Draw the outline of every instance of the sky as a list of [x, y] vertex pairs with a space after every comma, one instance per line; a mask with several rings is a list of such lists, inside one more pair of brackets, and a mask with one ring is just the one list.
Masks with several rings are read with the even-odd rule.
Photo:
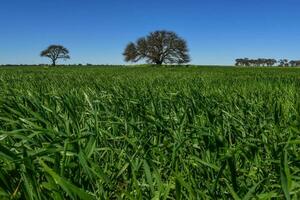
[[126, 45], [130, 42], [147, 35], [150, 31], [163, 30], [174, 31], [188, 42], [192, 64], [223, 65], [232, 65], [235, 59], [240, 57], [257, 58], [261, 57], [278, 59], [283, 58], [300, 60], [300, 0], [0, 0], [0, 64], [32, 64], [49, 63], [48, 59], [39, 57], [40, 52], [51, 44], [62, 44], [70, 50], [71, 59], [67, 62], [61, 61], [59, 63], [106, 64], [125, 64], [122, 54]]

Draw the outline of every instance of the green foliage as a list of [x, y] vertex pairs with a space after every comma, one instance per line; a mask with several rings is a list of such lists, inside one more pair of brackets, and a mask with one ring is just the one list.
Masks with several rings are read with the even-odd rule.
[[273, 199], [300, 199], [300, 72], [296, 69], [205, 68], [146, 67], [136, 68], [20, 68], [0, 68], [0, 199]]

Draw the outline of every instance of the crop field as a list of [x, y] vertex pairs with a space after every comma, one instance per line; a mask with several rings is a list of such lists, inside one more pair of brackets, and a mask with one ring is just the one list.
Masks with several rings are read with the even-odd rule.
[[115, 67], [111, 68], [99, 67], [67, 67], [63, 68], [23, 67], [0, 68], [0, 199], [26, 199], [30, 200], [43, 199], [166, 199], [300, 199], [300, 69], [270, 68], [189, 67], [167, 67], [163, 68], [149, 67]]

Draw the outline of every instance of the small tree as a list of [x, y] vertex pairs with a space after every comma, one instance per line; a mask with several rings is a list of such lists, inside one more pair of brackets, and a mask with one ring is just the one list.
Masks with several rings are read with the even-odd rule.
[[41, 52], [40, 56], [43, 57], [47, 57], [51, 59], [52, 61], [52, 66], [55, 66], [58, 59], [70, 59], [69, 52], [70, 51], [66, 48], [60, 45], [51, 45], [45, 50]]
[[151, 63], [159, 65], [163, 64], [174, 64], [172, 63], [181, 64], [190, 62], [190, 58], [188, 54], [188, 50], [187, 46], [186, 41], [179, 37], [176, 33], [167, 31], [157, 31], [149, 34], [148, 36], [138, 39], [136, 43], [129, 43], [126, 48], [123, 54], [126, 62], [137, 62], [142, 59], [146, 59], [146, 63]]
[[280, 59], [278, 62], [280, 67], [288, 67], [289, 65], [289, 61], [286, 59]]
[[270, 66], [274, 66], [277, 62], [277, 60], [275, 59], [268, 59], [267, 61], [267, 65]]
[[293, 60], [289, 62], [289, 64], [291, 67], [295, 67], [300, 66], [300, 60]]

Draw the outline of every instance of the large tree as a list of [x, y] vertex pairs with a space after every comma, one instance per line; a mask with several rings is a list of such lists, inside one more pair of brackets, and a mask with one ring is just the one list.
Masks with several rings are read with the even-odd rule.
[[69, 52], [70, 51], [66, 48], [60, 45], [52, 45], [48, 47], [48, 48], [41, 52], [40, 56], [42, 57], [46, 57], [50, 58], [52, 62], [52, 66], [55, 66], [58, 59], [70, 59]]
[[137, 62], [143, 59], [145, 59], [147, 63], [150, 63], [159, 65], [164, 64], [181, 64], [190, 62], [190, 57], [188, 53], [188, 50], [186, 41], [178, 36], [176, 33], [168, 31], [156, 31], [151, 33], [147, 36], [139, 39], [134, 43], [132, 42], [128, 44], [123, 54], [126, 62]]

